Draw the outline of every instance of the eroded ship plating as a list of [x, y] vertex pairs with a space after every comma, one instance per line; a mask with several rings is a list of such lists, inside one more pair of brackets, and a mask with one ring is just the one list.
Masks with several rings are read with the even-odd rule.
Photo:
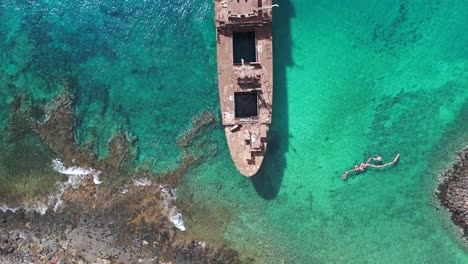
[[223, 124], [231, 156], [239, 172], [246, 176], [252, 176], [258, 171], [263, 161], [266, 151], [268, 134], [271, 122], [272, 112], [273, 88], [272, 25], [272, 0], [215, 0], [215, 10], [219, 92]]

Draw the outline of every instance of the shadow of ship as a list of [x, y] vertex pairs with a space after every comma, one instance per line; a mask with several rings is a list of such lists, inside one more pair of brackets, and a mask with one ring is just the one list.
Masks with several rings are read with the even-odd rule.
[[260, 196], [265, 199], [270, 200], [275, 198], [279, 192], [286, 165], [286, 159], [285, 155], [288, 151], [289, 147], [288, 107], [287, 92], [287, 75], [286, 68], [294, 66], [291, 52], [292, 46], [290, 23], [291, 18], [295, 17], [295, 12], [290, 0], [283, 0], [279, 2], [280, 7], [274, 9], [273, 20], [273, 54], [274, 58], [273, 109], [272, 125], [269, 132], [267, 152], [261, 168], [257, 174], [252, 178], [252, 182], [255, 189]]

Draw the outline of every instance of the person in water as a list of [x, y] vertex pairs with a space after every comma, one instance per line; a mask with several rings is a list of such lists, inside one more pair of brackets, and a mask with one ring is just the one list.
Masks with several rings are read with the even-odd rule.
[[374, 158], [374, 157], [369, 158], [366, 162], [367, 163], [361, 163], [360, 165], [356, 165], [355, 164], [354, 169], [347, 170], [342, 176], [343, 180], [347, 178], [349, 173], [354, 172], [364, 171], [368, 168], [367, 167], [379, 168], [383, 168], [392, 165], [398, 161], [400, 155], [398, 152], [397, 154], [393, 161], [386, 163], [382, 165], [376, 165], [369, 162], [374, 161], [380, 162], [383, 159], [379, 156]]

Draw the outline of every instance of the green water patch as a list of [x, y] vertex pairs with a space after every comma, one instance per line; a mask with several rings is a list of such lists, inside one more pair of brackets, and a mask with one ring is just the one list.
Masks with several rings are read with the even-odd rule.
[[[100, 28], [97, 33], [110, 39], [107, 48], [113, 52], [109, 54], [97, 49], [97, 55], [90, 57], [80, 65], [77, 75], [80, 85], [77, 112], [78, 121], [77, 138], [80, 143], [94, 142], [94, 151], [103, 159], [106, 155], [106, 142], [116, 129], [131, 131], [140, 141], [137, 163], [146, 168], [150, 168], [156, 172], [161, 173], [175, 167], [181, 158], [176, 139], [190, 121], [193, 115], [207, 109], [217, 109], [216, 78], [216, 65], [213, 57], [209, 56], [215, 52], [215, 46], [207, 41], [214, 32], [211, 23], [212, 10], [203, 5], [188, 3], [184, 5], [180, 4], [168, 5], [157, 3], [128, 6], [119, 11], [110, 11], [105, 7], [97, 15], [102, 16], [105, 24], [119, 25], [117, 30]], [[131, 15], [127, 16], [121, 11], [126, 9]]]
[[[205, 222], [212, 226], [207, 239], [222, 241], [263, 263], [366, 263], [461, 263], [466, 261], [466, 251], [445, 210], [439, 210], [433, 195], [437, 175], [452, 156], [449, 152], [467, 144], [465, 123], [468, 80], [466, 73], [466, 37], [459, 35], [467, 14], [455, 11], [449, 3], [430, 1], [424, 4], [406, 1], [390, 2], [367, 1], [358, 3], [351, 1], [300, 1], [289, 4], [281, 3], [276, 15], [285, 38], [275, 38], [275, 70], [285, 68], [286, 86], [285, 104], [278, 100], [280, 108], [286, 106], [286, 114], [276, 112], [283, 120], [274, 120], [271, 136], [271, 148], [265, 169], [278, 167], [276, 187], [265, 174], [254, 180], [242, 178], [229, 163], [229, 155], [223, 155], [206, 165], [202, 165], [181, 188], [181, 192], [190, 193], [190, 201], [198, 206], [195, 212], [187, 212], [189, 229], [202, 230]], [[373, 169], [352, 176], [345, 182], [340, 177], [344, 171], [378, 154], [386, 161], [392, 160], [397, 152], [402, 157], [395, 166], [381, 170]], [[292, 42], [292, 62], [289, 68], [276, 63], [288, 63], [288, 49]], [[295, 12], [289, 24], [282, 20], [291, 9]], [[286, 144], [281, 148], [276, 148], [278, 134]], [[275, 124], [287, 125], [276, 129], [288, 133], [274, 134]], [[282, 79], [275, 79], [275, 89], [281, 89]], [[279, 154], [285, 154], [284, 162], [280, 163]], [[289, 31], [291, 41], [285, 40]], [[461, 10], [467, 6], [460, 3]], [[186, 199], [182, 193], [179, 199]]]
[[274, 11], [275, 20], [274, 35], [281, 35], [281, 38], [276, 38], [273, 44], [273, 49], [281, 51], [275, 53], [274, 62], [275, 60], [274, 75], [273, 114], [272, 125], [269, 132], [266, 159], [256, 176], [252, 178], [252, 182], [255, 189], [260, 196], [268, 200], [274, 199], [280, 190], [281, 185], [284, 172], [287, 166], [286, 157], [286, 153], [290, 150], [296, 153], [295, 147], [291, 145], [290, 138], [294, 136], [289, 133], [288, 100], [288, 87], [287, 69], [294, 66], [294, 62], [292, 56], [293, 43], [291, 37], [291, 21], [295, 16], [294, 7], [290, 1], [283, 1], [281, 4], [281, 11]]
[[64, 3], [44, 0], [32, 2], [3, 1], [1, 5], [2, 15], [0, 25], [6, 34], [2, 35], [3, 54], [1, 89], [2, 104], [21, 90], [27, 90], [38, 104], [45, 105], [64, 88], [59, 85], [65, 77], [73, 82], [76, 123], [74, 135], [79, 145], [85, 148], [90, 146], [100, 160], [109, 156], [108, 141], [119, 131], [126, 131], [143, 143], [137, 146], [136, 165], [161, 173], [176, 167], [181, 158], [176, 140], [195, 114], [207, 109], [215, 112], [219, 108], [216, 81], [215, 43], [211, 42], [214, 32], [211, 3], [177, 1], [169, 5], [165, 3], [126, 3], [118, 1], [107, 1], [92, 3]]
[[52, 169], [51, 160], [57, 156], [52, 150], [40, 137], [33, 128], [34, 118], [45, 116], [44, 112], [37, 102], [33, 102], [31, 95], [26, 93], [21, 93], [8, 102], [5, 113], [7, 126], [1, 130], [0, 143], [1, 152], [0, 155], [0, 198], [2, 202], [12, 205], [18, 205], [23, 201], [27, 201], [50, 192], [54, 187], [56, 182], [61, 179], [60, 175]]
[[[45, 122], [51, 101], [64, 89], [64, 80], [70, 80], [74, 112], [72, 138], [83, 149], [92, 149], [98, 164], [111, 167], [109, 145], [122, 150], [128, 137], [133, 143], [130, 156], [116, 156], [116, 163], [126, 167], [147, 169], [174, 180], [178, 188], [178, 202], [190, 234], [198, 239], [235, 248], [258, 263], [396, 263], [466, 263], [466, 252], [447, 214], [434, 205], [433, 192], [437, 175], [458, 145], [466, 145], [466, 121], [468, 92], [467, 60], [466, 3], [462, 1], [278, 1], [281, 7], [275, 8], [274, 41], [274, 113], [267, 156], [259, 175], [251, 179], [240, 176], [230, 158], [223, 130], [218, 124], [191, 135], [192, 116], [204, 111], [220, 113], [216, 79], [216, 56], [212, 1], [113, 1], [85, 2], [5, 0], [0, 3], [1, 53], [0, 74], [0, 129], [11, 129], [10, 116], [18, 109], [29, 109], [28, 116]], [[3, 136], [0, 163], [2, 193], [21, 196], [30, 191], [39, 194], [55, 181], [48, 164], [54, 155], [35, 134], [27, 131], [29, 121], [15, 119], [17, 132]], [[385, 170], [368, 170], [343, 181], [340, 176], [346, 170], [372, 156], [379, 155], [390, 161], [398, 151], [401, 155], [400, 163]], [[108, 177], [109, 181], [121, 183], [121, 177]], [[184, 136], [193, 139], [190, 144], [179, 140]], [[121, 139], [109, 144], [112, 138]]]
[[44, 145], [39, 137], [31, 134], [23, 136], [20, 140], [16, 140], [15, 144], [3, 145], [0, 157], [0, 199], [3, 203], [7, 203], [17, 205], [22, 201], [34, 198], [48, 193], [54, 188], [57, 181], [61, 179], [60, 175], [52, 169], [51, 161], [55, 156], [51, 149]]

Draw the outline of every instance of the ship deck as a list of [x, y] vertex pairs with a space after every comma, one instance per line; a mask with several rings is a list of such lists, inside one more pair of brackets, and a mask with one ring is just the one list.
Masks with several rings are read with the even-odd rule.
[[223, 125], [232, 158], [239, 172], [246, 176], [253, 176], [261, 166], [266, 150], [268, 133], [271, 122], [273, 91], [273, 74], [271, 12], [271, 0], [233, 0], [221, 1], [215, 0], [217, 37], [218, 81]]

